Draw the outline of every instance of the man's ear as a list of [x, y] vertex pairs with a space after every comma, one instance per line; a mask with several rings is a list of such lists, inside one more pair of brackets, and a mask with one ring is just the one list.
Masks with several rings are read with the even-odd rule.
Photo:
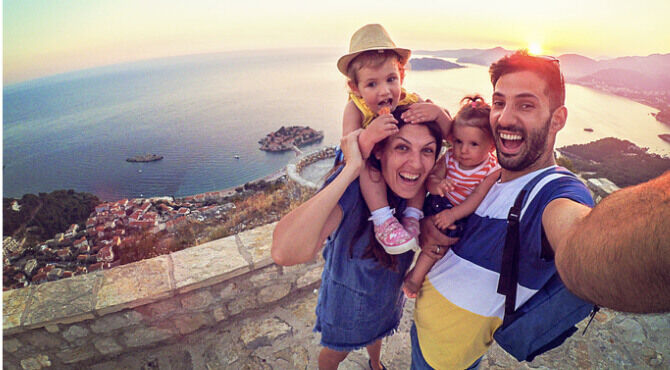
[[553, 132], [557, 132], [561, 130], [565, 126], [567, 119], [568, 112], [566, 107], [564, 105], [559, 107], [553, 112], [550, 125]]

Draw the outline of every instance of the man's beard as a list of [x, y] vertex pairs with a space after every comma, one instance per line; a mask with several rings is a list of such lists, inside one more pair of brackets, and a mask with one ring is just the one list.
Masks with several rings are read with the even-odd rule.
[[[501, 167], [507, 170], [514, 171], [520, 171], [525, 169], [533, 164], [545, 153], [551, 116], [545, 123], [542, 128], [533, 130], [527, 133], [522, 129], [511, 130], [521, 134], [525, 141], [521, 144], [526, 148], [521, 152], [512, 156], [507, 156], [502, 152], [498, 146], [502, 143], [499, 134], [497, 134], [498, 138], [496, 145], [498, 161]], [[506, 130], [510, 130], [508, 127]]]

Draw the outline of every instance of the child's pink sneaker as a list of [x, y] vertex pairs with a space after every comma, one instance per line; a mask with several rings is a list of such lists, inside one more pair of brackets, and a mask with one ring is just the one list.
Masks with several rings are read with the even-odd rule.
[[378, 242], [380, 243], [387, 253], [395, 255], [404, 253], [412, 249], [418, 248], [418, 245], [415, 236], [413, 236], [407, 231], [405, 229], [395, 217], [391, 217], [382, 224], [382, 225], [374, 227], [375, 236]]
[[403, 217], [401, 221], [401, 223], [404, 228], [412, 237], [417, 237], [420, 233], [420, 225], [419, 220], [413, 217]]

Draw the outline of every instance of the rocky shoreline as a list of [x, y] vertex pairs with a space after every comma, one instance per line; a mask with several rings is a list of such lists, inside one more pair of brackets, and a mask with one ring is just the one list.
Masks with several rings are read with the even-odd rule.
[[300, 147], [306, 145], [321, 141], [324, 138], [323, 131], [317, 131], [307, 126], [292, 126], [286, 127], [282, 126], [279, 130], [268, 134], [265, 138], [259, 140], [260, 150], [272, 152], [278, 152], [291, 150], [295, 150]]

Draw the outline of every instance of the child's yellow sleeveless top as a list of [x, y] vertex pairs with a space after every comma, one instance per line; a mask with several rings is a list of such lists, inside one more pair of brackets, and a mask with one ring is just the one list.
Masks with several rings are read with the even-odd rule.
[[[362, 128], [366, 128], [372, 120], [378, 116], [378, 114], [370, 109], [362, 98], [357, 96], [353, 92], [349, 92], [349, 99], [353, 101], [364, 117], [363, 116]], [[413, 93], [407, 93], [403, 87], [401, 90], [401, 98], [397, 106], [408, 105], [419, 102], [419, 96]]]

